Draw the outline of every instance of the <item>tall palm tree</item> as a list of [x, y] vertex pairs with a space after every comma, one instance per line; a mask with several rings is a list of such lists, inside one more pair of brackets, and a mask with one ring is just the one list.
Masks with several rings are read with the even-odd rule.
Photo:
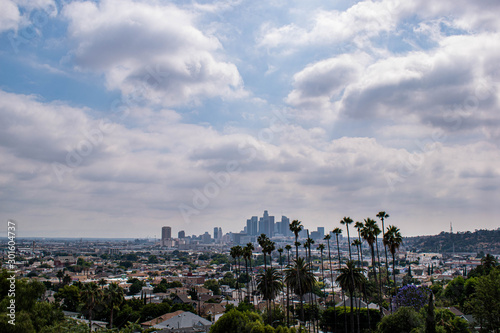
[[324, 281], [325, 281], [324, 272], [323, 255], [323, 253], [325, 249], [325, 245], [322, 243], [318, 245], [318, 249], [320, 250], [321, 268], [322, 279], [323, 285], [323, 293], [325, 296], [325, 285], [326, 285]]
[[356, 221], [354, 226], [356, 229], [358, 233], [359, 248], [361, 260], [361, 267], [363, 267], [363, 255], [362, 250], [363, 250], [362, 246], [361, 235], [361, 231], [364, 226], [362, 222], [358, 221]]
[[[388, 215], [385, 211], [381, 211], [375, 216], [377, 217], [381, 220], [382, 224], [382, 239], [385, 239], [385, 234], [386, 230], [385, 229], [384, 222], [386, 218], [389, 218], [389, 213]], [[389, 281], [388, 261], [387, 247], [385, 243], [384, 244], [385, 259], [386, 273], [387, 277], [387, 281]]]
[[[332, 232], [336, 237], [337, 246], [338, 254], [338, 258], [339, 262], [338, 265], [338, 269], [342, 268], [341, 267], [341, 260], [339, 242], [339, 236], [342, 232], [342, 229], [338, 228], [333, 229]], [[345, 305], [345, 293], [343, 289], [341, 289], [342, 291], [342, 299]], [[344, 317], [345, 322], [344, 324], [346, 330], [347, 328], [347, 320], [345, 316]], [[333, 279], [332, 282], [333, 284]]]
[[304, 319], [303, 310], [303, 296], [310, 291], [315, 282], [315, 278], [310, 266], [303, 258], [298, 258], [293, 261], [295, 265], [288, 267], [285, 271], [285, 283], [287, 283], [293, 291], [293, 292], [299, 296], [301, 309], [301, 321], [305, 320]]
[[396, 293], [397, 284], [396, 286], [395, 262], [396, 264], [395, 257], [396, 253], [403, 241], [402, 235], [401, 234], [400, 229], [394, 226], [389, 226], [385, 235], [384, 236], [384, 244], [388, 247], [393, 259], [393, 270], [394, 292], [394, 296]]
[[[289, 226], [290, 230], [294, 233], [295, 238], [296, 256], [296, 262], [299, 258], [298, 253], [298, 247], [300, 246], [300, 242], [298, 242], [298, 238], [300, 231], [302, 231], [303, 227], [301, 223], [301, 221], [295, 220], [293, 220], [291, 224]], [[304, 320], [303, 300], [303, 294], [301, 290], [299, 290], [300, 297], [301, 315], [301, 322], [305, 321]], [[299, 267], [300, 266], [296, 265], [297, 273], [299, 279], [300, 281], [300, 272]], [[302, 285], [298, 283], [298, 288], [300, 289]]]
[[[304, 243], [304, 247], [306, 254], [306, 259], [312, 270], [313, 268], [312, 264], [311, 249], [311, 245], [315, 243], [313, 239], [309, 237], [309, 232], [307, 229], [307, 238], [305, 242]], [[309, 299], [309, 305], [312, 310], [313, 304], [314, 306], [315, 301], [312, 296]], [[313, 332], [315, 327], [314, 323], [313, 324]], [[311, 286], [311, 291], [312, 291], [314, 286]], [[313, 322], [314, 322], [314, 318], [313, 317]]]
[[350, 314], [351, 328], [351, 332], [354, 333], [354, 319], [353, 302], [354, 294], [355, 290], [361, 288], [365, 281], [365, 277], [363, 274], [363, 269], [355, 266], [355, 261], [349, 260], [343, 268], [339, 269], [339, 275], [336, 280], [339, 284], [343, 290], [348, 291], [350, 296], [350, 305], [351, 309]]
[[263, 272], [257, 275], [257, 290], [263, 295], [263, 299], [269, 302], [276, 298], [277, 294], [283, 289], [283, 285], [281, 281], [281, 276], [278, 270], [274, 267], [270, 267]]
[[[282, 248], [278, 248], [279, 258], [280, 270], [281, 282], [283, 283], [284, 278], [283, 275], [283, 267], [282, 256], [284, 249]], [[284, 300], [282, 296], [281, 298], [282, 302], [281, 303], [282, 308], [284, 308]]]
[[[250, 267], [250, 272], [252, 269], [252, 263], [251, 261], [254, 248], [255, 249], [252, 243], [250, 241], [243, 249], [243, 256], [245, 259], [246, 270], [247, 278], [247, 292], [248, 298], [247, 296], [247, 300], [249, 303], [251, 298], [252, 292], [251, 294], [252, 279], [250, 275], [249, 274], [248, 266]], [[249, 264], [250, 265], [247, 265], [247, 260]]]
[[379, 305], [382, 297], [380, 290], [380, 285], [378, 281], [376, 269], [375, 258], [375, 250], [374, 245], [376, 242], [376, 238], [380, 231], [376, 221], [370, 218], [366, 218], [364, 221], [364, 226], [360, 233], [363, 238], [368, 244], [370, 248], [373, 274], [375, 280], [375, 284], [379, 286]]
[[[295, 243], [299, 242], [298, 241], [298, 236], [300, 232], [301, 230], [302, 232], [303, 226], [301, 225], [301, 221], [295, 220], [293, 220], [291, 224], [289, 226], [290, 230], [294, 233], [295, 239]], [[298, 259], [298, 246], [296, 243], [296, 259]]]
[[105, 291], [104, 296], [106, 303], [109, 305], [110, 309], [110, 329], [114, 328], [113, 327], [114, 310], [115, 306], [118, 307], [123, 303], [124, 299], [124, 292], [122, 288], [116, 283], [111, 283]]
[[[286, 286], [286, 303], [287, 301], [286, 307], [287, 323], [287, 327], [289, 327], [289, 287], [287, 283]], [[285, 248], [287, 252], [287, 267], [291, 266], [290, 265], [290, 251], [292, 248], [292, 246], [288, 244], [285, 247]]]
[[324, 238], [327, 242], [328, 250], [329, 266], [331, 278], [332, 298], [334, 309], [334, 326], [335, 332], [337, 327], [336, 307], [335, 297], [334, 290], [333, 272], [330, 247], [330, 242], [331, 236], [329, 232]]
[[341, 260], [339, 244], [339, 236], [342, 232], [342, 229], [338, 228], [336, 228], [332, 230], [332, 232], [336, 237], [337, 246], [338, 252], [338, 256], [339, 264], [338, 262], [339, 270], [341, 267]]
[[360, 251], [361, 241], [357, 239], [354, 239], [351, 245], [356, 247], [357, 251], [358, 261], [358, 267], [359, 267], [363, 266], [361, 264]]
[[351, 247], [350, 240], [349, 229], [349, 225], [353, 223], [353, 220], [349, 217], [344, 217], [340, 222], [341, 225], [345, 225], [347, 229], [348, 242], [349, 254], [349, 260], [353, 261], [352, 260]]
[[233, 258], [235, 260], [236, 280], [236, 287], [238, 291], [238, 295], [240, 302], [241, 300], [241, 296], [239, 288], [239, 282], [240, 260], [239, 260], [243, 253], [243, 251], [242, 247], [238, 245], [239, 246], [233, 246], [230, 250], [230, 254]]
[[84, 284], [83, 288], [81, 291], [81, 300], [83, 301], [83, 305], [82, 309], [84, 313], [88, 316], [89, 322], [89, 327], [92, 332], [92, 321], [95, 307], [99, 305], [102, 301], [103, 296], [103, 292], [95, 282]]
[[[265, 244], [265, 250], [269, 256], [270, 260], [270, 267], [272, 270], [272, 253], [275, 249], [275, 242], [272, 241], [268, 238]], [[269, 301], [268, 305], [269, 323], [272, 323], [272, 313], [270, 310], [270, 303]], [[272, 288], [274, 287], [272, 283], [271, 283], [268, 285]], [[271, 292], [274, 296], [275, 294], [274, 292], [271, 288]], [[274, 307], [274, 300], [273, 302], [273, 309]]]

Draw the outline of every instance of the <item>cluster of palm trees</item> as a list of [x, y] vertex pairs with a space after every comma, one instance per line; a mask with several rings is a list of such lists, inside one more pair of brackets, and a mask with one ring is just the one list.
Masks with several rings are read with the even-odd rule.
[[109, 307], [110, 311], [110, 328], [113, 328], [114, 309], [122, 304], [124, 300], [124, 293], [122, 288], [116, 283], [111, 283], [105, 290], [100, 282], [101, 288], [96, 282], [89, 282], [91, 283], [84, 284], [81, 293], [81, 299], [83, 303], [82, 311], [87, 317], [89, 321], [89, 326], [92, 331], [92, 322], [94, 314], [96, 308], [105, 305]]
[[[349, 258], [343, 267], [339, 247], [338, 235], [342, 233], [341, 228], [335, 228], [331, 233], [336, 235], [337, 241], [338, 256], [339, 266], [338, 270], [339, 274], [336, 281], [340, 286], [342, 290], [349, 293], [351, 310], [350, 312], [351, 332], [354, 332], [354, 295], [357, 293], [362, 294], [368, 308], [368, 301], [365, 287], [366, 281], [363, 265], [362, 239], [368, 244], [371, 254], [371, 262], [372, 274], [375, 284], [378, 289], [377, 302], [382, 312], [382, 301], [384, 297], [383, 290], [387, 294], [391, 283], [389, 276], [387, 249], [391, 253], [393, 261], [392, 272], [393, 270], [392, 293], [396, 294], [396, 280], [395, 276], [396, 272], [395, 267], [396, 260], [395, 256], [403, 240], [399, 228], [391, 225], [385, 229], [384, 221], [390, 216], [386, 212], [382, 211], [375, 215], [382, 221], [382, 229], [380, 229], [376, 221], [370, 218], [364, 219], [364, 222], [355, 222], [349, 217], [344, 217], [339, 224], [346, 226], [348, 242]], [[378, 237], [381, 233], [384, 247], [385, 257], [385, 266], [387, 277], [387, 284], [384, 284], [381, 274], [381, 266]], [[349, 226], [353, 223], [358, 233], [358, 238], [351, 243], [349, 230]], [[358, 264], [353, 260], [352, 255], [351, 246], [357, 248]], [[360, 330], [359, 317], [359, 302], [358, 305], [358, 331]], [[330, 235], [325, 236], [329, 246]], [[368, 321], [370, 320], [368, 312]]]
[[[333, 295], [334, 272], [330, 242], [331, 235], [335, 235], [337, 246], [338, 264], [336, 281], [341, 287], [343, 299], [345, 305], [345, 294], [349, 294], [351, 307], [350, 320], [351, 333], [355, 331], [354, 316], [354, 298], [357, 294], [362, 295], [367, 305], [366, 279], [363, 266], [363, 240], [368, 244], [371, 255], [371, 275], [378, 290], [375, 298], [381, 310], [384, 296], [390, 290], [388, 251], [392, 256], [393, 287], [392, 292], [396, 293], [395, 274], [396, 253], [402, 243], [402, 237], [399, 229], [391, 225], [385, 229], [385, 221], [389, 216], [386, 212], [382, 211], [375, 215], [381, 220], [382, 228], [381, 230], [376, 221], [368, 217], [362, 222], [355, 222], [349, 217], [345, 217], [340, 221], [341, 225], [346, 227], [349, 259], [343, 262], [341, 257], [339, 237], [343, 230], [337, 227], [325, 236], [326, 244], [318, 244], [317, 248], [320, 252], [321, 258], [321, 273], [323, 281], [323, 295], [325, 295], [325, 268], [323, 254], [326, 249]], [[288, 245], [278, 249], [281, 271], [272, 265], [272, 254], [276, 249], [275, 243], [269, 239], [266, 234], [262, 234], [256, 239], [262, 250], [264, 261], [264, 271], [257, 275], [256, 282], [256, 292], [260, 293], [266, 302], [269, 323], [273, 323], [271, 303], [286, 287], [286, 324], [290, 325], [289, 311], [290, 307], [290, 291], [299, 296], [299, 310], [295, 312], [300, 324], [304, 324], [304, 296], [308, 293], [312, 293], [317, 282], [313, 272], [312, 264], [311, 247], [314, 243], [308, 233], [306, 240], [302, 243], [298, 241], [300, 233], [303, 229], [302, 222], [294, 219], [289, 226], [295, 237], [295, 256], [291, 255], [292, 246]], [[251, 264], [252, 252], [254, 248], [250, 242], [244, 248], [237, 246], [231, 248], [231, 255], [235, 260], [235, 266], [240, 267], [239, 258], [244, 257], [248, 284], [247, 289], [247, 295], [252, 295], [248, 292], [251, 279], [249, 275], [247, 261]], [[382, 233], [385, 257], [385, 266], [387, 278], [385, 285], [381, 275], [381, 265], [378, 236]], [[351, 243], [350, 227], [352, 223], [357, 232], [357, 238]], [[299, 248], [303, 244], [305, 257], [299, 257]], [[282, 256], [286, 249], [286, 269], [283, 269], [283, 263]], [[313, 330], [318, 329], [314, 318], [310, 318]], [[357, 308], [357, 326], [360, 331], [359, 316], [359, 302]], [[310, 306], [315, 306], [315, 297], [309, 297]], [[353, 260], [353, 251], [351, 246], [355, 248], [357, 253], [357, 260]]]

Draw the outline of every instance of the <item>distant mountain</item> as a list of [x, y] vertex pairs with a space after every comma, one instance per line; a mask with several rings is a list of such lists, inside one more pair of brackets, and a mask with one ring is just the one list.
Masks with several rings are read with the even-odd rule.
[[444, 231], [437, 235], [427, 236], [405, 237], [403, 244], [405, 249], [426, 252], [446, 252], [450, 253], [453, 252], [453, 246], [455, 252], [462, 252], [479, 253], [482, 251], [485, 253], [496, 254], [500, 254], [500, 228], [493, 230], [480, 230], [452, 233]]

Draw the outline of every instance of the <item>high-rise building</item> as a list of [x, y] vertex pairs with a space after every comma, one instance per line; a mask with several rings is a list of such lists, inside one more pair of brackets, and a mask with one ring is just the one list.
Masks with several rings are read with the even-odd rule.
[[290, 236], [291, 234], [290, 227], [289, 229], [290, 222], [289, 218], [285, 216], [282, 216], [281, 220], [280, 229], [280, 233], [285, 236]]
[[263, 218], [262, 216], [259, 220], [258, 226], [259, 226], [258, 234], [265, 234], [270, 238], [272, 238], [274, 234], [274, 216], [269, 216], [268, 212], [266, 209], [264, 212]]
[[171, 227], [167, 226], [163, 226], [165, 227], [162, 227], [162, 246], [168, 246], [168, 244], [171, 239]]
[[178, 238], [181, 239], [185, 238], [185, 232], [186, 231], [182, 230], [178, 232]]
[[251, 219], [247, 219], [247, 224], [246, 229], [247, 235], [252, 236], [258, 235], [258, 217], [256, 216], [252, 216]]
[[213, 237], [216, 242], [218, 240], [220, 236], [219, 235], [219, 229], [218, 227], [214, 227]]
[[202, 243], [207, 244], [209, 244], [211, 241], [211, 235], [207, 232], [205, 232], [201, 237]]

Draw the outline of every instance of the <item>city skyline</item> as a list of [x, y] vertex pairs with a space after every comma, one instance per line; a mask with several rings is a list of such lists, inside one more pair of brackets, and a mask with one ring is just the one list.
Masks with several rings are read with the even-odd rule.
[[174, 237], [181, 229], [188, 235], [212, 232], [215, 226], [226, 232], [239, 232], [248, 219], [266, 210], [281, 223], [281, 216], [300, 221], [310, 230], [336, 228], [345, 215], [359, 222], [383, 210], [390, 214], [387, 224], [398, 226], [404, 236], [429, 235], [448, 230], [451, 221], [455, 231], [497, 228], [500, 211], [496, 193], [500, 193], [500, 67], [500, 24], [495, 15], [500, 12], [500, 3], [489, 1], [407, 1], [399, 0], [322, 2], [178, 1], [121, 0], [20, 2], [5, 0], [0, 18], [0, 221], [17, 220], [18, 237], [158, 237], [162, 226], [171, 226]]

